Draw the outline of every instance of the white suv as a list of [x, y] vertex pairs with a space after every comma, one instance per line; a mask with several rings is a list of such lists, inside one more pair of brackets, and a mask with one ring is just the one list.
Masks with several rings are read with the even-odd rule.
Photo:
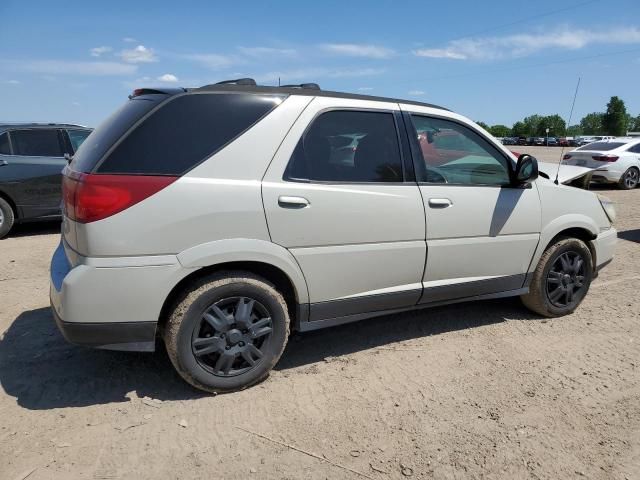
[[552, 317], [570, 313], [580, 304], [599, 268], [611, 260], [616, 240], [613, 205], [590, 192], [554, 183], [538, 173], [536, 159], [525, 154], [518, 159], [475, 123], [446, 109], [417, 102], [322, 91], [314, 84], [284, 87], [262, 87], [247, 79], [186, 90], [136, 90], [128, 102], [90, 135], [64, 173], [64, 218], [62, 240], [51, 261], [51, 302], [58, 326], [70, 342], [109, 349], [153, 351], [158, 338], [163, 339], [173, 364], [185, 380], [204, 391], [221, 392], [245, 388], [266, 377], [283, 352], [290, 330], [307, 331], [400, 311], [462, 301], [521, 295], [525, 305], [539, 314]]

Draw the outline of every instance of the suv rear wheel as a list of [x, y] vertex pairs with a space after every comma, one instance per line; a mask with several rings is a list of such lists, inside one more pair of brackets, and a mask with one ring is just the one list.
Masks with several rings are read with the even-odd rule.
[[279, 359], [286, 345], [289, 332], [289, 316], [284, 298], [268, 281], [249, 272], [222, 272], [200, 280], [191, 287], [172, 311], [166, 326], [164, 337], [169, 356], [178, 373], [189, 383], [199, 389], [215, 393], [221, 393], [244, 389], [266, 378]]
[[7, 201], [0, 197], [0, 239], [5, 237], [9, 232], [13, 226], [15, 220], [15, 216], [12, 208]]
[[547, 248], [534, 271], [529, 293], [520, 297], [525, 306], [536, 313], [548, 317], [557, 317], [572, 313], [579, 305], [588, 291], [593, 276], [593, 262], [591, 252], [584, 242], [575, 238], [561, 238]]

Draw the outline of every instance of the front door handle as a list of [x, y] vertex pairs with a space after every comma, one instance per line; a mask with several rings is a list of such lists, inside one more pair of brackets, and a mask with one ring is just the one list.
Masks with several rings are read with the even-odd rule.
[[304, 208], [309, 206], [310, 202], [306, 198], [302, 197], [294, 196], [278, 196], [278, 202], [279, 206], [283, 208], [298, 209]]
[[439, 209], [447, 208], [453, 205], [452, 201], [450, 199], [446, 198], [432, 198], [430, 199], [429, 199], [428, 203], [431, 208], [441, 208]]

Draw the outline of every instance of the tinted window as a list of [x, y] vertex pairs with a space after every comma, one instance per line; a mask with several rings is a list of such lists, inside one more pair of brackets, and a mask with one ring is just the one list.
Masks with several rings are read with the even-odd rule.
[[36, 156], [61, 157], [63, 154], [58, 133], [56, 129], [32, 129], [28, 130], [12, 130], [11, 137], [14, 154], [26, 156]]
[[75, 152], [79, 149], [80, 145], [84, 142], [91, 132], [86, 130], [67, 130], [70, 142], [74, 152]]
[[628, 151], [635, 153], [640, 153], [640, 143], [637, 144], [629, 148]]
[[586, 145], [582, 147], [578, 148], [578, 150], [582, 150], [607, 151], [615, 149], [621, 146], [625, 145], [625, 143], [619, 142], [595, 142]]
[[130, 173], [168, 175], [180, 175], [189, 170], [223, 147], [251, 126], [280, 103], [282, 97], [270, 95], [232, 94], [195, 94], [179, 96], [167, 102], [135, 128], [115, 149], [98, 168], [99, 173]]
[[8, 135], [6, 132], [0, 135], [0, 154], [4, 154], [8, 155], [11, 154], [10, 146], [9, 141]]
[[412, 115], [412, 119], [416, 130], [419, 147], [424, 163], [419, 165], [421, 172], [421, 180], [434, 183], [473, 184], [506, 185], [510, 183], [508, 159], [480, 135], [468, 128], [455, 122], [441, 119]]
[[154, 107], [162, 101], [168, 99], [168, 95], [146, 95], [131, 99], [109, 117], [91, 133], [87, 139], [75, 153], [71, 166], [75, 170], [83, 172], [91, 172], [96, 165], [110, 148], [140, 119]]
[[345, 111], [332, 111], [320, 115], [313, 123], [299, 142], [296, 148], [285, 173], [285, 179], [298, 180], [349, 182], [403, 182], [402, 166], [395, 123], [392, 113]]

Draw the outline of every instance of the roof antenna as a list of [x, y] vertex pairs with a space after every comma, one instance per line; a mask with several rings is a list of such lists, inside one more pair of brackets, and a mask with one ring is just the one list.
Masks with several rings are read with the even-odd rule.
[[[567, 125], [567, 130], [571, 126], [571, 122], [575, 104], [580, 84], [581, 78], [579, 76], [575, 91], [572, 104], [568, 122]], [[565, 145], [562, 146], [559, 164], [558, 165], [556, 176], [554, 183], [557, 185], [559, 184], [559, 172], [564, 156]]]

